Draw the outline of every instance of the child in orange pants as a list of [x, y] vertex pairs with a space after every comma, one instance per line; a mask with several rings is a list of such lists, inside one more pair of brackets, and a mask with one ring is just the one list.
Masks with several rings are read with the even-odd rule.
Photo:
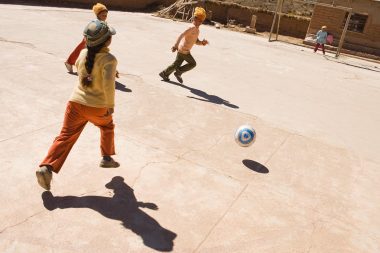
[[63, 125], [60, 134], [56, 137], [45, 158], [44, 158], [36, 172], [37, 180], [40, 186], [49, 191], [52, 178], [52, 172], [58, 173], [63, 165], [71, 149], [79, 137], [88, 121], [99, 127], [101, 132], [101, 150], [102, 158], [99, 166], [109, 168], [114, 167], [118, 167], [119, 163], [114, 160], [111, 156], [115, 154], [114, 139], [114, 125], [112, 115], [114, 110], [115, 86], [115, 81], [117, 61], [115, 57], [109, 53], [108, 47], [111, 43], [112, 37], [116, 32], [104, 22], [99, 20], [96, 20], [89, 23], [84, 32], [86, 39], [87, 49], [82, 50], [76, 63], [79, 79], [78, 84], [75, 88], [67, 105]]

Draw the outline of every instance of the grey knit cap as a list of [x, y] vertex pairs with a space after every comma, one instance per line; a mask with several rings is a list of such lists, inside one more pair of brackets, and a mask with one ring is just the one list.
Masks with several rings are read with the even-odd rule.
[[87, 46], [92, 47], [97, 46], [103, 43], [111, 36], [116, 34], [116, 32], [114, 28], [108, 26], [106, 22], [98, 20], [94, 20], [89, 23], [85, 28], [83, 34], [85, 37]]

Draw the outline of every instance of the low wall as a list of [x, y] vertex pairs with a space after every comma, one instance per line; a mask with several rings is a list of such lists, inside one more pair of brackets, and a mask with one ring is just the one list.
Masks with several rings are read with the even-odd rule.
[[[212, 20], [226, 25], [228, 19], [233, 19], [244, 26], [250, 26], [252, 15], [257, 15], [256, 30], [260, 32], [270, 31], [271, 26], [273, 19], [273, 12], [267, 11], [263, 11], [253, 7], [247, 7], [232, 3], [228, 3], [210, 0], [203, 1], [203, 4], [206, 9], [212, 11]], [[103, 2], [108, 8], [117, 10], [138, 11], [148, 11], [154, 9], [159, 6], [168, 6], [177, 0], [105, 0], [45, 0], [0, 0], [0, 3], [35, 5], [45, 5], [67, 7], [77, 7], [90, 9], [95, 2]], [[281, 19], [281, 23], [279, 33], [283, 35], [291, 36], [299, 38], [305, 38], [309, 23], [309, 18], [300, 18], [289, 16], [283, 16]]]
[[105, 4], [108, 8], [117, 10], [136, 11], [145, 11], [153, 9], [161, 5], [164, 6], [168, 6], [176, 1], [174, 0], [102, 0], [42, 0], [0, 0], [0, 3], [13, 4], [36, 5], [47, 6], [70, 7], [75, 7], [86, 8], [91, 9], [92, 6], [98, 2]]
[[[212, 20], [226, 25], [228, 19], [233, 19], [237, 21], [235, 22], [244, 26], [249, 26], [251, 22], [252, 15], [257, 16], [256, 27], [256, 31], [261, 32], [270, 31], [271, 26], [273, 21], [273, 17], [274, 13], [269, 11], [260, 11], [259, 9], [250, 7], [246, 7], [235, 4], [227, 4], [214, 1], [206, 1], [205, 7], [208, 11], [212, 11]], [[282, 36], [283, 35], [291, 36], [304, 39], [306, 35], [310, 20], [307, 18], [300, 18], [293, 16], [283, 16], [281, 20], [279, 32]]]

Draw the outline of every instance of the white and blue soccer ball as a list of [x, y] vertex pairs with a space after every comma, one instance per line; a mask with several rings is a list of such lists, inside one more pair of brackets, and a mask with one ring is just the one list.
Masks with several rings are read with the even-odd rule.
[[253, 144], [256, 138], [256, 133], [253, 127], [249, 125], [242, 125], [236, 130], [235, 135], [235, 140], [237, 144], [243, 147], [247, 147]]

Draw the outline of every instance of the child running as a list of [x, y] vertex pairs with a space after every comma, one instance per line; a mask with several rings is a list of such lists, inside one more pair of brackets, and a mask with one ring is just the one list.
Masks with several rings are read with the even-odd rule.
[[87, 49], [82, 50], [76, 63], [79, 78], [78, 83], [75, 88], [67, 105], [62, 128], [60, 134], [55, 139], [49, 150], [47, 155], [40, 165], [36, 172], [38, 184], [46, 190], [50, 190], [50, 186], [52, 178], [52, 172], [58, 173], [63, 165], [71, 149], [79, 137], [88, 121], [99, 127], [101, 132], [100, 141], [101, 153], [103, 157], [100, 162], [100, 167], [113, 168], [119, 167], [119, 163], [114, 160], [111, 156], [115, 154], [114, 139], [114, 125], [112, 115], [114, 111], [115, 83], [117, 60], [113, 55], [109, 53], [109, 46], [116, 31], [110, 27], [103, 21], [96, 20], [91, 22], [85, 27], [84, 34], [86, 41]]
[[[202, 24], [206, 17], [206, 13], [204, 9], [200, 7], [196, 7], [193, 16], [193, 21], [189, 28], [182, 33], [177, 39], [176, 43], [172, 48], [172, 53], [178, 50], [176, 58], [174, 62], [159, 74], [161, 78], [165, 81], [169, 81], [170, 74], [174, 72], [174, 75], [178, 81], [178, 82], [183, 83], [182, 74], [192, 69], [196, 66], [196, 62], [190, 52], [190, 51], [194, 44], [206, 46], [208, 43], [208, 41], [204, 39], [201, 42], [198, 38], [200, 32], [199, 29], [200, 25]], [[182, 66], [181, 65], [184, 61], [188, 62]]]
[[[73, 65], [75, 65], [75, 63], [82, 49], [86, 48], [86, 45], [85, 36], [69, 56], [65, 63], [64, 63], [69, 73], [73, 73]], [[108, 12], [108, 10], [105, 5], [101, 4], [102, 3], [98, 3], [94, 5], [92, 9], [96, 16], [98, 20], [103, 21], [105, 22], [107, 18]]]

